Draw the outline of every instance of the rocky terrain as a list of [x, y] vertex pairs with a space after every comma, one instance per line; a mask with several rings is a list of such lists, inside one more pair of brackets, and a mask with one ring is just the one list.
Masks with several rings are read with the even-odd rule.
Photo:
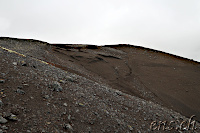
[[200, 73], [200, 63], [192, 60], [187, 59], [166, 53], [141, 47], [126, 45], [100, 46], [71, 44], [60, 45], [34, 40], [1, 37], [0, 42], [0, 132], [17, 133], [66, 133], [70, 132], [85, 133], [85, 132], [92, 133], [104, 132], [123, 133], [168, 132], [200, 132], [200, 101], [199, 97], [200, 93], [200, 85], [199, 81]]

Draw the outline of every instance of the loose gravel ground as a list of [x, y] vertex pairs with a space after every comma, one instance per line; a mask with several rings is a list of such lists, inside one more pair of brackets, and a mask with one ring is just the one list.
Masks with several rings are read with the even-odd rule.
[[[180, 127], [182, 121], [188, 121], [190, 119], [172, 110], [150, 101], [145, 100], [134, 96], [132, 96], [110, 87], [105, 84], [99, 83], [79, 75], [64, 70], [44, 62], [41, 61], [43, 57], [39, 60], [21, 51], [24, 56], [21, 55], [14, 52], [10, 52], [2, 48], [3, 46], [7, 46], [8, 49], [12, 47], [12, 43], [8, 44], [5, 41], [0, 43], [1, 49], [0, 47], [0, 92], [0, 132], [16, 133], [33, 132], [61, 133], [68, 132], [78, 132], [76, 133], [89, 132], [95, 133], [102, 132], [109, 132], [124, 133], [133, 132], [138, 133], [153, 132], [191, 132], [192, 125], [189, 130], [186, 127], [186, 122], [182, 129], [173, 129], [176, 127]], [[165, 121], [169, 124], [170, 121], [176, 121], [175, 123], [171, 123], [171, 127], [175, 127], [172, 129], [165, 129], [164, 131], [162, 125], [159, 130], [156, 125], [153, 126], [154, 130], [149, 129], [153, 121], [159, 122], [160, 121]], [[37, 49], [40, 53], [40, 47], [38, 45], [29, 50], [37, 55]], [[200, 132], [200, 125], [197, 121], [196, 123], [194, 132]], [[18, 52], [20, 53], [20, 48]]]

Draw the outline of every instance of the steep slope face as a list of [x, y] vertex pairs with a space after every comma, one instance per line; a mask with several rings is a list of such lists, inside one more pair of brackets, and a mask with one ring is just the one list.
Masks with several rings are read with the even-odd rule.
[[70, 67], [70, 69], [74, 70], [78, 73], [86, 77], [95, 77], [113, 88], [120, 90], [128, 94], [142, 98], [146, 100], [149, 100], [175, 110], [188, 117], [192, 115], [196, 115], [196, 120], [200, 120], [200, 102], [199, 98], [200, 92], [200, 85], [199, 81], [200, 73], [200, 64], [196, 62], [191, 61], [151, 50], [125, 46], [107, 47], [99, 47], [99, 49], [84, 49], [78, 50], [71, 48], [66, 49], [58, 47], [52, 46], [52, 49], [48, 50], [54, 57], [55, 60], [51, 60], [52, 63], [62, 66], [67, 66], [64, 64], [75, 64], [76, 67]]
[[197, 105], [200, 105], [200, 101], [199, 97], [200, 93], [200, 81], [199, 83], [200, 75], [200, 64], [186, 60], [176, 58], [172, 56], [165, 54], [157, 53], [150, 51], [146, 52], [142, 50], [123, 49], [129, 53], [129, 58], [130, 66], [135, 66], [133, 69], [135, 75], [138, 75], [138, 77], [145, 85], [149, 89], [158, 97], [159, 97], [162, 102], [166, 106], [175, 110], [187, 116], [196, 115], [198, 120], [200, 121], [200, 107]]
[[[173, 89], [170, 91], [166, 89], [166, 85], [159, 81], [162, 76], [171, 75], [169, 72], [171, 65], [175, 64], [176, 69], [185, 63], [187, 75], [195, 76], [189, 70], [193, 71], [195, 67], [197, 75], [199, 71], [198, 65], [191, 64], [186, 61], [178, 61], [174, 58], [168, 57], [155, 53], [157, 60], [152, 61], [147, 58], [151, 52], [147, 51], [147, 53], [142, 50], [124, 47], [114, 48], [101, 47], [97, 49], [75, 49], [68, 46], [68, 49], [46, 44], [39, 42], [32, 42], [25, 40], [5, 39], [0, 41], [0, 79], [2, 79], [2, 83], [0, 83], [1, 91], [1, 116], [9, 121], [3, 125], [9, 129], [1, 128], [10, 132], [103, 132], [150, 132], [150, 127], [152, 122], [167, 121], [167, 122], [179, 120], [173, 126], [180, 126], [181, 122], [189, 119], [184, 117], [185, 113], [181, 111], [182, 115], [166, 108], [163, 106], [171, 107], [170, 104], [177, 103], [180, 98], [174, 99], [173, 102], [166, 101], [167, 97], [158, 94], [164, 93], [167, 96], [176, 96]], [[161, 81], [172, 84], [171, 77], [164, 79]], [[159, 130], [156, 125], [152, 126], [159, 132], [164, 132], [161, 125]], [[9, 118], [14, 115], [18, 118], [16, 122]], [[197, 123], [195, 132], [199, 132], [199, 123]], [[156, 73], [154, 66], [158, 67]], [[169, 65], [165, 71], [165, 65]], [[170, 132], [176, 132], [173, 128]], [[152, 84], [158, 85], [154, 88]], [[147, 76], [153, 74], [151, 78]], [[117, 89], [125, 92], [124, 94]], [[190, 80], [186, 79], [190, 84]], [[192, 96], [199, 99], [194, 95]], [[172, 76], [177, 76], [178, 74]]]

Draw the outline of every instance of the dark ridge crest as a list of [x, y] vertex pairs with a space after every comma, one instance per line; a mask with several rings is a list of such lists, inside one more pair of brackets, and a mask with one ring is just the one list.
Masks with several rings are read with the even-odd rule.
[[162, 51], [149, 48], [143, 47], [144, 46], [139, 46], [128, 44], [116, 44], [114, 45], [105, 45], [102, 47], [107, 47], [116, 48], [123, 47], [128, 48], [126, 47], [131, 48], [135, 48], [145, 50], [152, 52], [158, 53], [161, 54], [175, 58], [182, 60], [186, 60], [192, 63], [199, 64], [200, 64], [200, 62], [196, 61], [195, 60], [184, 57], [169, 53]]
[[34, 39], [28, 39], [20, 38], [6, 37], [0, 37], [0, 40], [12, 40], [25, 41], [34, 42], [41, 43], [48, 44], [48, 42], [46, 42]]
[[89, 44], [59, 44], [49, 43], [47, 42], [34, 39], [15, 38], [11, 37], [0, 37], [0, 40], [12, 40], [25, 41], [41, 43], [48, 45], [52, 45], [57, 47], [69, 49], [71, 48], [76, 49], [98, 49], [102, 47], [119, 48], [135, 48], [145, 50], [152, 52], [153, 52], [165, 55], [171, 57], [181, 60], [189, 61], [191, 63], [196, 64], [200, 64], [200, 62], [199, 61], [195, 61], [195, 60], [184, 57], [169, 53], [162, 51], [149, 48], [143, 47], [144, 46], [139, 46], [128, 44], [120, 44], [108, 45], [100, 46]]

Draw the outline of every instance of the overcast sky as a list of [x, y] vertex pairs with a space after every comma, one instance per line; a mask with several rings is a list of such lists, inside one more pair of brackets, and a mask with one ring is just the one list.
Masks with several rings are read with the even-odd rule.
[[94, 44], [98, 45], [113, 44], [132, 44], [160, 50], [192, 59], [200, 61], [200, 0], [31, 0], [0, 0], [0, 36], [4, 36], [35, 39], [45, 41], [52, 43]]

